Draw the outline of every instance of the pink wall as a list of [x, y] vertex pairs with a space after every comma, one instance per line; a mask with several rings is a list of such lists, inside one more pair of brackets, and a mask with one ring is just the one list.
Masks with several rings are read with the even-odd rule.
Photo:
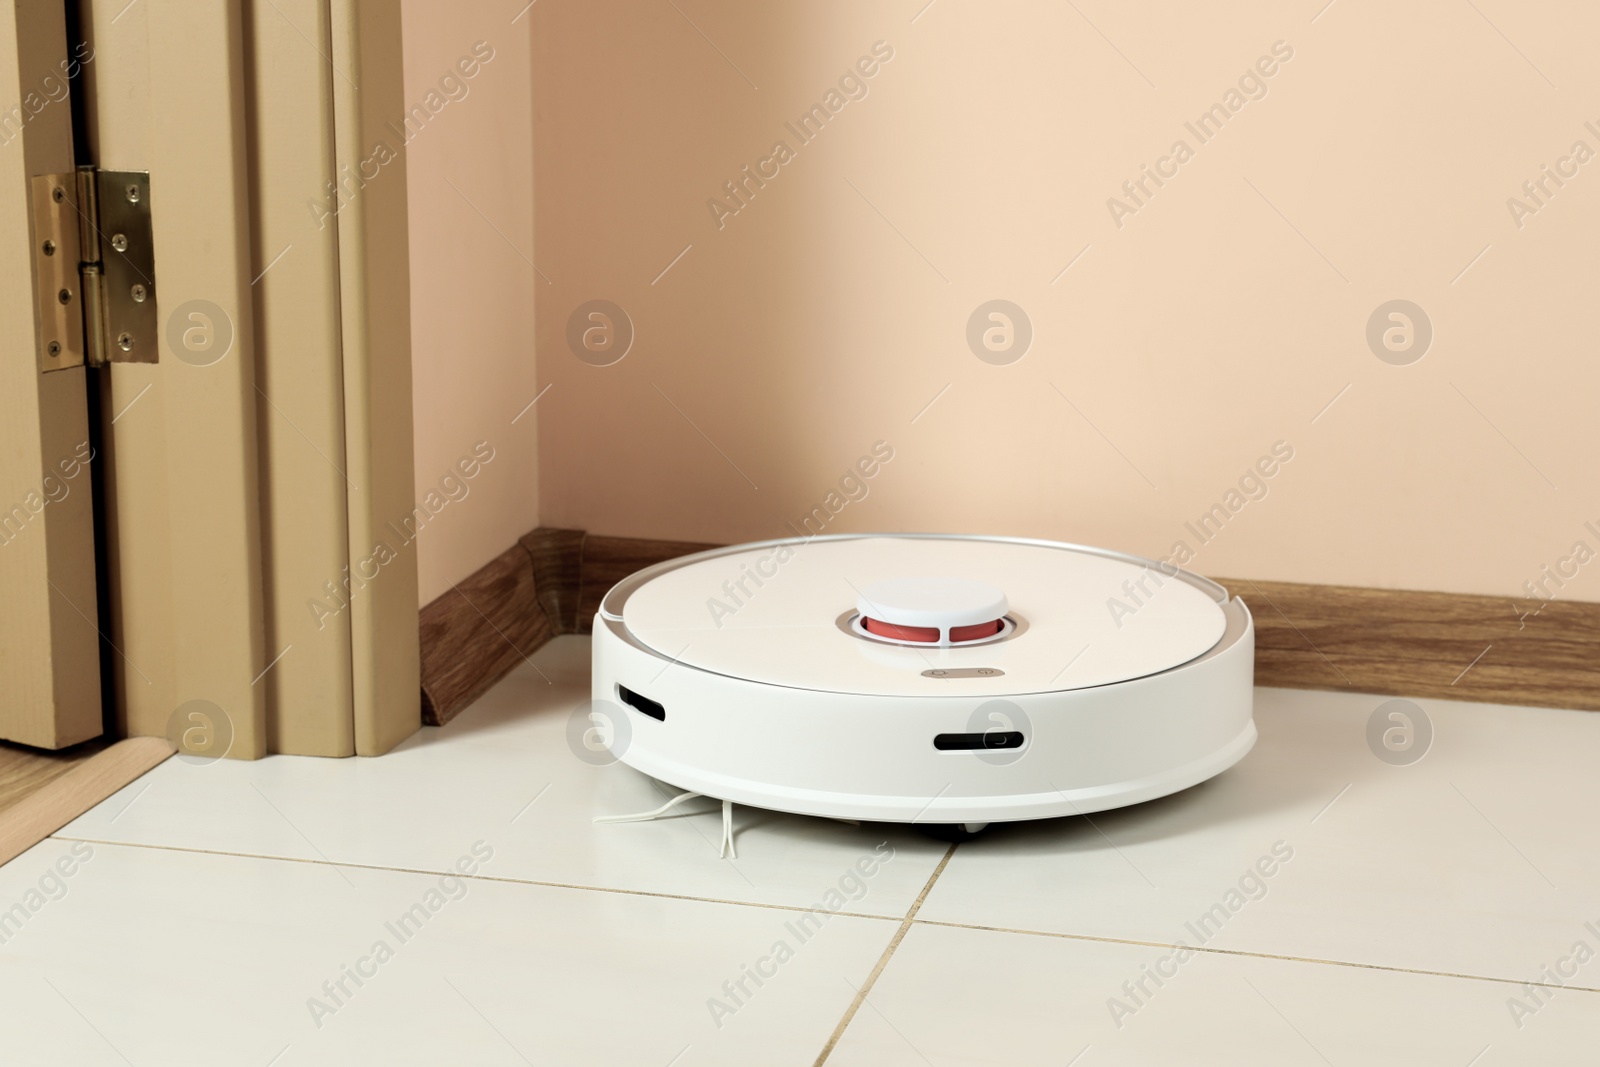
[[[1566, 163], [1576, 141], [1600, 151], [1600, 77], [1585, 48], [1600, 34], [1600, 12], [1571, 6], [1532, 17], [1509, 3], [1297, 6], [1260, 2], [1146, 8], [1103, 2], [809, 4], [682, 0], [663, 3], [542, 3], [533, 7], [538, 339], [540, 520], [601, 533], [726, 542], [783, 535], [837, 491], [828, 530], [962, 530], [1064, 538], [1165, 557], [1181, 542], [1201, 573], [1514, 595], [1582, 540], [1600, 548], [1600, 487], [1589, 430], [1600, 385], [1591, 315], [1600, 225], [1600, 163]], [[1006, 366], [979, 360], [965, 338], [969, 315], [994, 297], [1022, 306], [1035, 332], [1027, 354]], [[580, 360], [567, 341], [569, 318], [593, 299], [623, 307], [637, 335], [624, 359], [606, 367]], [[1420, 305], [1435, 333], [1424, 356], [1404, 366], [1381, 360], [1366, 338], [1369, 318], [1397, 298]], [[1577, 172], [1519, 219], [1507, 204], [1546, 164]], [[840, 478], [881, 440], [895, 452], [862, 493]], [[785, 126], [818, 102], [838, 109], [809, 144]], [[740, 208], [723, 189], [747, 164], [769, 175]], [[511, 411], [533, 393], [520, 358], [498, 406]], [[827, 96], [881, 40], [891, 58]], [[1204, 139], [1186, 126], [1216, 103], [1227, 122]], [[1600, 583], [1584, 568], [1562, 594], [1596, 599]], [[460, 204], [444, 198], [454, 231], [475, 224]], [[1203, 539], [1189, 526], [1210, 511], [1219, 527]], [[529, 270], [505, 254], [497, 265], [525, 283]], [[440, 196], [424, 171], [413, 196]], [[1168, 159], [1180, 139], [1193, 158]]]
[[425, 604], [514, 543], [515, 539], [539, 523], [536, 409], [516, 417], [537, 392], [534, 358], [532, 150], [532, 75], [530, 19], [513, 19], [525, 3], [404, 1], [405, 95], [417, 112], [406, 151], [408, 168], [417, 500], [439, 509], [418, 538], [420, 597]]

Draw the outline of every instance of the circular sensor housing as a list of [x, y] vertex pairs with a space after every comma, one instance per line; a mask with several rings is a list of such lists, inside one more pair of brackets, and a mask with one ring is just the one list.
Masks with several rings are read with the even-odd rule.
[[865, 587], [857, 597], [857, 610], [861, 627], [867, 634], [898, 643], [924, 643], [943, 647], [994, 638], [1005, 632], [1009, 605], [1005, 592], [988, 583], [961, 578], [917, 577], [881, 581]]

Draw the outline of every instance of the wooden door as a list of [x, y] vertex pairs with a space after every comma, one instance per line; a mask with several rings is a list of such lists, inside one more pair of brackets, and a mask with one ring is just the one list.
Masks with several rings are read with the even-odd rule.
[[[41, 482], [59, 452], [95, 431], [98, 529], [87, 492], [40, 512], [49, 529], [0, 561], [0, 588], [28, 608], [0, 619], [0, 667], [17, 697], [0, 697], [0, 735], [52, 746], [93, 735], [101, 721], [97, 630], [103, 632], [114, 728], [123, 735], [162, 734], [240, 759], [281, 751], [332, 756], [382, 753], [419, 727], [415, 548], [401, 536], [413, 504], [404, 148], [354, 185], [378, 144], [403, 126], [398, 6], [381, 0], [280, 0], [267, 4], [76, 0], [69, 39], [56, 3], [0, 0], [0, 17], [30, 41], [0, 38], [3, 87], [31, 85], [59, 52], [85, 50], [73, 90], [79, 159], [66, 103], [54, 135], [30, 126], [21, 149], [0, 159], [0, 206], [9, 222], [29, 217], [17, 191], [32, 173], [72, 172], [73, 163], [149, 176], [128, 192], [148, 209], [155, 262], [138, 298], [154, 302], [153, 336], [126, 337], [132, 361], [43, 375], [11, 358], [0, 372], [4, 491], [19, 496]], [[0, 337], [26, 354], [39, 337], [27, 245], [0, 249], [9, 310]], [[103, 594], [96, 613], [95, 534], [99, 534]]]
[[[51, 324], [38, 310], [33, 275], [45, 238], [35, 241], [33, 221], [34, 176], [73, 173], [72, 127], [67, 87], [76, 60], [70, 56], [61, 6], [24, 0], [0, 0], [0, 131], [0, 739], [54, 750], [100, 735], [102, 727], [92, 496], [92, 480], [98, 460], [90, 445], [85, 368], [48, 369]], [[78, 299], [75, 270], [68, 270], [45, 293], [66, 291], [69, 305]], [[50, 267], [76, 260], [76, 249], [52, 248]]]

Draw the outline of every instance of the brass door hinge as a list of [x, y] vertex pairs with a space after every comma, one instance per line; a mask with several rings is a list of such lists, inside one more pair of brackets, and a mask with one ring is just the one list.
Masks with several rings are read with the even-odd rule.
[[115, 362], [157, 362], [159, 349], [157, 305], [148, 171], [103, 171], [86, 166], [67, 173], [32, 177], [34, 276], [39, 325], [38, 363], [45, 372], [86, 365], [101, 366]]

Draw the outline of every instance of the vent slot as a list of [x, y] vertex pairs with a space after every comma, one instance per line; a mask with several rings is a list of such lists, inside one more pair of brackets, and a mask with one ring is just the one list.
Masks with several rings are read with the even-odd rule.
[[1026, 741], [1021, 731], [989, 731], [969, 733], [950, 733], [938, 734], [934, 739], [934, 747], [939, 750], [949, 751], [1000, 749], [1020, 749]]
[[659, 721], [665, 721], [665, 710], [662, 704], [647, 698], [619, 684], [618, 691], [621, 701], [643, 714]]

